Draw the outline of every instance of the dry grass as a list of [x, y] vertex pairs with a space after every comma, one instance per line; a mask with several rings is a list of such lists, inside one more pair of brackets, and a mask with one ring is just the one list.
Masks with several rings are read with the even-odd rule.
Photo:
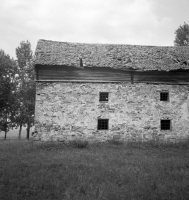
[[148, 143], [144, 144], [138, 143], [119, 144], [119, 145], [109, 143], [105, 144], [90, 144], [86, 148], [78, 149], [72, 145], [59, 143], [37, 143], [20, 141], [16, 142], [0, 141], [0, 199], [4, 200], [13, 199], [24, 199], [31, 200], [46, 199], [53, 200], [57, 199], [84, 200], [89, 200], [97, 199], [102, 200], [143, 199], [147, 200], [156, 199], [168, 199], [173, 200], [188, 199], [189, 195], [189, 146], [187, 143], [167, 145], [165, 144], [156, 144]]

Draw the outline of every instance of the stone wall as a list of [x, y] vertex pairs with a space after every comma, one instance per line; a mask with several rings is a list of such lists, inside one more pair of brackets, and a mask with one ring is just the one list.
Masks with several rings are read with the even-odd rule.
[[[56, 140], [63, 141], [78, 138], [86, 138], [91, 141], [97, 140], [104, 141], [113, 138], [119, 138], [122, 140], [146, 141], [147, 140], [171, 140], [188, 138], [189, 132], [189, 86], [183, 85], [159, 85], [143, 84], [115, 83], [65, 83], [61, 82], [47, 83], [43, 83], [37, 82], [35, 121], [35, 129], [37, 132], [35, 138], [43, 141], [52, 140]], [[109, 130], [97, 130], [97, 118], [105, 118], [109, 119]], [[164, 131], [160, 130], [160, 119], [171, 119], [171, 130]], [[108, 103], [103, 103], [99, 102], [99, 92], [109, 92], [109, 99]], [[168, 102], [160, 101], [160, 92], [163, 90], [168, 90], [170, 98]]]

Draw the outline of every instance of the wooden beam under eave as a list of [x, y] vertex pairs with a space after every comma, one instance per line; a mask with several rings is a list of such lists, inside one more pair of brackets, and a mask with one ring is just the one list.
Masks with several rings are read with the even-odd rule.
[[[73, 82], [78, 83], [131, 83], [131, 82], [120, 80], [122, 81], [109, 81], [97, 80], [99, 81], [93, 80], [34, 80], [37, 82], [65, 82], [69, 83], [70, 82], [75, 83]], [[184, 82], [156, 82], [140, 81], [142, 82], [138, 81], [132, 84], [146, 83], [144, 84], [155, 84], [162, 85], [160, 84], [165, 85], [189, 85], [189, 81], [188, 83]]]
[[53, 79], [55, 80], [36, 80], [36, 82], [86, 82], [91, 83], [89, 82], [96, 83], [115, 83], [126, 82], [128, 81], [109, 81], [97, 80], [99, 81], [95, 80], [59, 80]]

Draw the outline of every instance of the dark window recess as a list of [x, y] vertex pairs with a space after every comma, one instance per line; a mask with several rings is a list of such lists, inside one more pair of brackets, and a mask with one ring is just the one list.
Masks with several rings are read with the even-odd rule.
[[170, 130], [171, 127], [170, 126], [171, 122], [170, 124], [170, 120], [161, 120], [161, 130]]
[[167, 92], [161, 92], [160, 95], [160, 101], [168, 101], [169, 99], [169, 93]]
[[100, 96], [99, 101], [108, 101], [108, 94], [109, 96], [108, 92], [100, 92]]
[[109, 120], [107, 119], [98, 119], [98, 130], [108, 130], [108, 124]]

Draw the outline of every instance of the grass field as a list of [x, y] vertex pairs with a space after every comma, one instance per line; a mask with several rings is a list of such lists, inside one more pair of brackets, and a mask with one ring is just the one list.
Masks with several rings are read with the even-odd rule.
[[0, 143], [0, 199], [5, 200], [12, 199], [17, 200], [41, 200], [46, 199], [53, 200], [57, 199], [84, 200], [91, 200], [95, 199], [102, 200], [118, 200], [127, 199], [150, 200], [154, 199], [161, 200], [182, 200], [189, 199], [189, 144], [163, 145], [133, 143], [123, 144], [91, 144], [87, 147], [82, 149], [75, 148], [73, 145], [58, 143], [41, 143], [21, 141], [1, 141]]

